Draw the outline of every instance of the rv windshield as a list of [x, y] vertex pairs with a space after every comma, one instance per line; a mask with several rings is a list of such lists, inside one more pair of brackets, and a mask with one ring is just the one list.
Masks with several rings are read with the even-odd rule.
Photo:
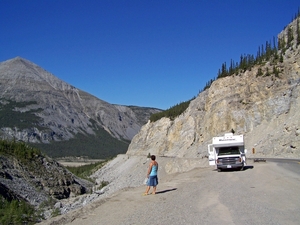
[[239, 148], [237, 147], [223, 147], [219, 149], [219, 151], [218, 155], [229, 155], [240, 154]]

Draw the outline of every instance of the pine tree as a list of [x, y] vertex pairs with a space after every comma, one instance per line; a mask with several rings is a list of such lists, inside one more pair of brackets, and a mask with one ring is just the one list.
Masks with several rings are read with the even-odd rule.
[[227, 72], [226, 62], [225, 61], [222, 65], [221, 73], [220, 77], [226, 77], [228, 73]]
[[265, 51], [266, 55], [265, 53], [266, 57], [264, 58], [268, 61], [270, 59], [271, 51], [270, 43], [267, 41], [266, 42]]
[[289, 27], [288, 29], [288, 33], [287, 38], [288, 38], [287, 42], [287, 46], [288, 48], [292, 46], [292, 41], [294, 40], [293, 31], [292, 27]]
[[229, 70], [229, 75], [232, 75], [234, 72], [234, 61], [231, 59]]
[[261, 56], [264, 57], [265, 57], [264, 46], [262, 44], [261, 49]]
[[239, 68], [242, 69], [243, 69], [244, 65], [244, 58], [242, 54], [240, 57], [240, 61]]
[[259, 62], [261, 57], [261, 55], [260, 46], [259, 46], [256, 58], [256, 61]]
[[273, 74], [276, 76], [274, 77], [279, 77], [279, 71], [275, 66], [274, 64], [273, 69]]
[[280, 38], [278, 38], [278, 50], [281, 50], [282, 48], [282, 39]]
[[280, 62], [283, 63], [283, 54], [281, 52], [280, 57]]
[[285, 38], [283, 37], [278, 40], [279, 42], [278, 46], [280, 46], [278, 48], [283, 52], [285, 52], [287, 46], [286, 45]]
[[270, 76], [269, 70], [268, 66], [266, 69], [266, 73], [265, 76]]
[[261, 76], [263, 75], [261, 67], [260, 69], [259, 67], [256, 75], [256, 77]]
[[276, 51], [277, 51], [276, 40], [274, 35], [273, 37], [273, 50]]
[[299, 18], [297, 18], [297, 28], [296, 26], [297, 32], [296, 31], [297, 35], [297, 43], [296, 41], [297, 47], [300, 43], [300, 33], [299, 22]]

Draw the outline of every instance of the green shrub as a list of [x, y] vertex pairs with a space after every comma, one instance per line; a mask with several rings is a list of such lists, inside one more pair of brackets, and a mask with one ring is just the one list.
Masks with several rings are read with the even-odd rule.
[[109, 182], [107, 181], [103, 181], [105, 180], [101, 181], [101, 183], [99, 187], [99, 189], [101, 189], [109, 184]]
[[5, 199], [1, 196], [0, 197], [0, 224], [13, 224], [11, 225], [18, 224], [35, 224], [41, 220], [41, 216], [37, 214], [37, 211], [35, 211], [34, 207], [24, 201], [13, 200], [10, 202]]
[[54, 217], [61, 215], [61, 213], [59, 209], [57, 208], [55, 208], [52, 212], [51, 214], [53, 218]]

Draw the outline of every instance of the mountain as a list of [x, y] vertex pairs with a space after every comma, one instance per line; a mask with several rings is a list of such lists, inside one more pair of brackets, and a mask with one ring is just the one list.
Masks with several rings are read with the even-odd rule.
[[278, 35], [280, 46], [276, 57], [264, 60], [248, 69], [242, 69], [231, 76], [227, 76], [213, 81], [210, 87], [201, 93], [191, 102], [185, 112], [173, 120], [165, 117], [155, 122], [148, 122], [131, 141], [127, 155], [140, 155], [155, 154], [159, 156], [166, 156], [180, 158], [204, 158], [208, 156], [207, 147], [214, 136], [221, 136], [233, 130], [237, 134], [244, 134], [248, 157], [281, 157], [300, 158], [300, 82], [300, 45], [299, 20], [299, 16]]
[[162, 111], [154, 108], [130, 106], [114, 105], [97, 98], [65, 82], [33, 63], [20, 57], [17, 57], [0, 63], [0, 136], [3, 138], [14, 139], [30, 143], [42, 149], [50, 156], [56, 157], [69, 156], [85, 156], [95, 158], [106, 158], [126, 151], [129, 144], [134, 135], [138, 132], [142, 125], [146, 123], [151, 114]]
[[[30, 154], [26, 165], [21, 160], [10, 156], [9, 152], [0, 156], [0, 194], [7, 199], [23, 199], [36, 206], [49, 197], [56, 201], [54, 208], [64, 213], [76, 208], [83, 207], [90, 202], [106, 197], [118, 190], [140, 186], [145, 175], [148, 153], [157, 155], [160, 166], [160, 176], [190, 170], [196, 167], [208, 167], [207, 146], [213, 137], [232, 131], [245, 136], [245, 143], [248, 150], [247, 157], [273, 157], [300, 158], [300, 40], [298, 43], [298, 17], [277, 36], [281, 43], [286, 43], [278, 51], [279, 58], [264, 60], [248, 69], [242, 69], [233, 75], [219, 78], [190, 102], [185, 112], [175, 118], [163, 118], [154, 122], [147, 121], [133, 138], [125, 155], [119, 155], [91, 176], [97, 183], [92, 189], [89, 183], [81, 180], [71, 174], [54, 161], [42, 155]], [[73, 87], [61, 81], [35, 65], [21, 58], [16, 58], [0, 64], [1, 116], [2, 135], [13, 136], [25, 141], [48, 143], [53, 147], [55, 143], [70, 142], [76, 138], [82, 141], [83, 146], [88, 144], [89, 137], [96, 136], [101, 128], [119, 141], [130, 137], [131, 132], [148, 114], [142, 108], [111, 105]], [[100, 186], [103, 181], [109, 183], [104, 187]], [[77, 197], [66, 200], [58, 201], [71, 196]], [[89, 195], [78, 195], [94, 191]], [[66, 223], [65, 218], [61, 218], [62, 223]], [[73, 215], [69, 222], [74, 221]]]

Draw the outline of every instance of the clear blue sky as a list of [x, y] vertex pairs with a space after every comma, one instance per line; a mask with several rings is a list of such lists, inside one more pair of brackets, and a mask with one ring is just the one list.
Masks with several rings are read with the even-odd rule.
[[179, 103], [190, 99], [198, 94], [209, 80], [216, 77], [218, 71], [224, 62], [229, 63], [231, 59], [238, 62], [242, 54], [256, 54], [259, 46], [273, 40], [292, 20], [297, 12], [300, 5], [299, 0], [181, 0], [0, 0], [0, 62], [19, 56], [27, 59], [40, 66], [66, 82], [99, 98], [113, 104], [145, 106], [166, 109]]

